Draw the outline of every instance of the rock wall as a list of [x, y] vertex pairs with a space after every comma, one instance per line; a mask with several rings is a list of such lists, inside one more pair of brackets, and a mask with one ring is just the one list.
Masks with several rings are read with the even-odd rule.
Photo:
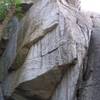
[[93, 25], [93, 30], [92, 32], [90, 44], [88, 52], [87, 68], [85, 69], [83, 77], [83, 82], [81, 84], [81, 88], [78, 90], [82, 91], [80, 92], [80, 96], [79, 100], [99, 100], [100, 98], [100, 94], [99, 90], [100, 92], [100, 87], [99, 82], [100, 84], [99, 80], [100, 76], [99, 67], [99, 60], [100, 60], [99, 56], [100, 58], [99, 54], [100, 50], [99, 47], [100, 41], [99, 37], [100, 39], [99, 35], [100, 35], [99, 33], [100, 29], [99, 31], [100, 23], [99, 25], [100, 20], [100, 16], [98, 15], [96, 15], [92, 17]]
[[[95, 36], [95, 32], [98, 33], [99, 31], [99, 24], [94, 24], [96, 20], [91, 17], [87, 14], [82, 13], [79, 9], [79, 0], [32, 0], [33, 6], [29, 10], [20, 22], [16, 16], [12, 17], [14, 18], [8, 23], [8, 25], [5, 29], [2, 39], [1, 43], [5, 48], [0, 47], [1, 52], [0, 57], [0, 95], [0, 100], [57, 100], [95, 100], [88, 97], [92, 97], [91, 92], [92, 92], [89, 87], [87, 88], [87, 82], [91, 80], [87, 79], [88, 75], [92, 77], [90, 74], [91, 70], [91, 66], [93, 66], [94, 60], [99, 62], [99, 57], [98, 53], [94, 55], [93, 51], [89, 48], [89, 42], [91, 48], [90, 37], [93, 44], [93, 50], [95, 45], [97, 45], [99, 41], [99, 34]], [[93, 34], [92, 36], [95, 40], [91, 39], [91, 33]], [[3, 44], [4, 40], [7, 43]], [[93, 53], [88, 53], [89, 50]], [[99, 97], [99, 93], [94, 96], [98, 95], [98, 99]], [[86, 92], [85, 87], [88, 90]], [[97, 52], [99, 52], [97, 47]], [[99, 76], [99, 71], [98, 74]]]

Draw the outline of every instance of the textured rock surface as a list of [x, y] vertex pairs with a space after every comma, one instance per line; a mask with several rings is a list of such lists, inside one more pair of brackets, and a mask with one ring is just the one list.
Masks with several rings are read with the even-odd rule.
[[88, 56], [87, 69], [85, 70], [85, 74], [83, 78], [84, 78], [83, 82], [84, 82], [81, 87], [83, 87], [79, 90], [81, 90], [81, 93], [80, 100], [99, 100], [100, 98], [100, 63], [99, 65], [100, 59], [100, 54], [99, 56], [100, 52], [100, 45], [99, 47], [100, 43], [100, 28], [99, 30], [100, 26], [100, 16], [97, 15], [92, 18], [93, 22], [93, 31], [91, 37], [90, 46], [88, 54]]
[[9, 23], [2, 38], [6, 41], [4, 42], [8, 42], [5, 44], [7, 44], [5, 50], [0, 59], [0, 80], [3, 80], [6, 75], [7, 75], [9, 67], [11, 67], [12, 64], [16, 56], [17, 48], [17, 40], [18, 34], [17, 36], [18, 31], [18, 27], [19, 25], [18, 21], [16, 17], [14, 17], [11, 22], [12, 23]]
[[[95, 63], [99, 62], [99, 54], [98, 56], [99, 48], [99, 18], [91, 20], [90, 16], [79, 11], [79, 1], [75, 0], [32, 0], [33, 5], [26, 14], [24, 18], [19, 22], [15, 16], [8, 25], [9, 32], [5, 32], [3, 38], [7, 40], [7, 44], [5, 48], [4, 52], [1, 53], [0, 62], [0, 79], [1, 85], [0, 90], [0, 97], [4, 96], [6, 100], [49, 100], [95, 100], [89, 97], [92, 97], [92, 92], [90, 87], [87, 87], [88, 81], [94, 83], [90, 79], [91, 68]], [[87, 53], [89, 45], [92, 30], [93, 30], [91, 39], [93, 46], [92, 48], [97, 51], [92, 51], [90, 42], [90, 52], [87, 58]], [[99, 80], [99, 68], [98, 71], [94, 70], [95, 75], [93, 77]], [[9, 26], [12, 22], [16, 27]], [[85, 64], [88, 60], [88, 66]], [[99, 97], [99, 93], [95, 95]], [[100, 91], [96, 89], [95, 92]], [[94, 58], [94, 54], [95, 56], [97, 58]], [[1, 90], [3, 90], [3, 94], [2, 92]], [[99, 85], [99, 81], [98, 82]]]
[[0, 88], [0, 100], [4, 100], [2, 90], [1, 85]]

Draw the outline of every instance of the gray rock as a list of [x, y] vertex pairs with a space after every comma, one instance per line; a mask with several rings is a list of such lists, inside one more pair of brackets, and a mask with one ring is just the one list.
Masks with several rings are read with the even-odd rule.
[[1, 85], [0, 86], [0, 100], [4, 100], [3, 93]]
[[100, 63], [99, 65], [100, 59], [100, 54], [99, 56], [100, 52], [99, 54], [100, 50], [100, 28], [99, 30], [100, 26], [99, 24], [100, 22], [100, 18], [97, 16], [93, 18], [94, 27], [93, 30], [91, 37], [90, 48], [89, 47], [88, 58], [88, 63], [87, 61], [88, 65], [87, 68], [85, 72], [85, 80], [83, 82], [85, 83], [82, 88], [81, 90], [84, 91], [81, 93], [80, 100], [99, 100], [100, 98]]
[[0, 75], [2, 82], [3, 95], [6, 97], [10, 97], [15, 100], [21, 100], [19, 99], [26, 100], [40, 99], [47, 100], [47, 99], [54, 100], [78, 100], [77, 93], [77, 88], [79, 88], [78, 84], [80, 83], [80, 78], [83, 73], [83, 65], [84, 59], [86, 56], [90, 40], [92, 27], [92, 22], [90, 18], [90, 16], [86, 15], [85, 14], [80, 12], [78, 8], [78, 0], [73, 0], [75, 1], [70, 0], [64, 1], [66, 0], [33, 0], [33, 5], [22, 20], [21, 19], [20, 25], [14, 33], [9, 37], [9, 34], [4, 34], [4, 37], [8, 36], [9, 41], [7, 47], [6, 45], [6, 49], [1, 57], [0, 62], [0, 66], [1, 70], [0, 71]]
[[2, 53], [2, 57], [0, 59], [0, 81], [2, 81], [4, 79], [8, 72], [8, 70], [11, 66], [16, 56], [17, 49], [16, 51], [17, 47], [17, 39], [18, 35], [17, 32], [18, 34], [19, 23], [17, 18], [15, 16], [8, 25], [6, 29], [5, 28], [6, 31], [4, 35], [3, 34], [3, 39], [6, 41], [8, 41], [7, 45], [3, 54]]

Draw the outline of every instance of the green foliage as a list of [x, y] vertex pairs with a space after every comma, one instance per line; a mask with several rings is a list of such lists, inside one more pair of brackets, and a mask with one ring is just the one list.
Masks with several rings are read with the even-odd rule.
[[2, 2], [0, 5], [0, 21], [1, 21], [5, 18], [7, 11], [6, 7]]
[[19, 20], [24, 16], [22, 12], [22, 7], [18, 6], [16, 6], [16, 16]]
[[15, 0], [15, 4], [17, 5], [21, 3], [21, 0]]
[[[14, 5], [16, 6], [21, 3], [21, 0], [0, 0], [0, 22], [1, 22], [5, 19], [7, 12], [10, 8], [13, 4]], [[19, 9], [18, 7], [17, 9]]]

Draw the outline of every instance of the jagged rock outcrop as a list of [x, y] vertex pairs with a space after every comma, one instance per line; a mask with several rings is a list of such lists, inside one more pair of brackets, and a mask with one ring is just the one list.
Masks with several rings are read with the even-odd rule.
[[95, 15], [93, 16], [92, 17], [93, 25], [93, 29], [91, 37], [91, 39], [88, 52], [87, 68], [85, 69], [83, 77], [83, 81], [81, 85], [80, 92], [81, 90], [80, 95], [80, 96], [79, 100], [99, 100], [100, 98], [100, 80], [99, 82], [100, 78], [99, 80], [100, 76], [100, 71], [99, 73], [100, 69], [99, 70], [100, 63], [99, 65], [100, 57], [99, 53], [100, 51], [99, 47], [100, 43], [100, 33], [99, 35], [100, 29], [99, 30], [100, 26], [100, 15]]
[[[96, 30], [98, 31], [99, 29], [94, 30], [94, 25], [97, 29], [99, 26], [99, 24], [93, 24], [97, 22], [88, 15], [83, 13], [79, 9], [79, 0], [32, 0], [33, 6], [29, 10], [20, 22], [15, 15], [13, 18], [8, 24], [3, 34], [1, 43], [1, 45], [4, 39], [7, 43], [3, 44], [4, 48], [0, 47], [1, 52], [0, 55], [0, 84], [1, 82], [0, 89], [0, 100], [4, 99], [4, 100], [93, 100], [86, 98], [84, 99], [84, 95], [87, 95], [85, 91], [85, 87], [80, 88], [82, 85], [86, 86], [89, 80], [88, 79], [84, 80], [89, 76], [87, 76], [91, 71], [89, 66], [93, 65], [93, 59], [91, 62], [92, 56], [92, 52], [90, 55], [88, 52], [91, 34], [95, 34]], [[95, 43], [99, 42], [99, 36], [96, 35], [96, 38], [94, 35], [95, 42], [91, 43]], [[95, 59], [99, 59], [97, 53], [97, 57]], [[93, 91], [89, 90], [89, 94]]]

